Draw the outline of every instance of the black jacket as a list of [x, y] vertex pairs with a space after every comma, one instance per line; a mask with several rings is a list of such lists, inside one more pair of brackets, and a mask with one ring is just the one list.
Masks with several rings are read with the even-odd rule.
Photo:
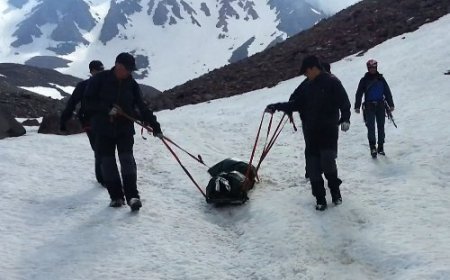
[[85, 114], [85, 108], [83, 100], [84, 91], [85, 91], [88, 81], [89, 80], [85, 80], [83, 81], [78, 83], [75, 88], [66, 105], [66, 106], [61, 115], [61, 123], [64, 124], [71, 118], [74, 111], [78, 103], [82, 103], [78, 111], [78, 117], [80, 121], [83, 126], [88, 126], [89, 124], [89, 116]]
[[86, 110], [93, 116], [91, 120], [93, 128], [95, 132], [105, 136], [114, 137], [120, 134], [135, 134], [133, 121], [119, 115], [115, 117], [110, 117], [109, 114], [114, 105], [119, 106], [126, 114], [149, 124], [156, 133], [162, 132], [160, 126], [152, 111], [147, 108], [143, 101], [142, 93], [138, 84], [131, 76], [125, 80], [119, 80], [115, 77], [114, 68], [97, 74], [90, 79], [85, 92], [86, 104]]
[[295, 111], [300, 112], [305, 140], [311, 147], [311, 143], [325, 149], [337, 149], [338, 129], [338, 125], [343, 122], [350, 122], [351, 109], [351, 105], [346, 92], [340, 81], [335, 77], [327, 73], [323, 72], [312, 81], [304, 80], [292, 94], [289, 102], [274, 104], [275, 109], [283, 111], [289, 114]]
[[365, 97], [365, 102], [383, 102], [385, 99], [390, 107], [394, 107], [394, 104], [391, 91], [387, 83], [382, 74], [378, 73], [374, 74], [367, 72], [364, 76], [360, 81], [358, 87], [355, 98], [355, 103], [354, 108], [358, 110], [361, 106], [361, 104], [363, 93]]
[[305, 126], [319, 128], [325, 126], [336, 126], [343, 122], [350, 122], [350, 110], [351, 106], [346, 92], [340, 81], [336, 78], [328, 73], [323, 72], [312, 81], [303, 81], [291, 96], [289, 102], [275, 104], [277, 110], [281, 110], [288, 113], [295, 111], [300, 112], [301, 118]]

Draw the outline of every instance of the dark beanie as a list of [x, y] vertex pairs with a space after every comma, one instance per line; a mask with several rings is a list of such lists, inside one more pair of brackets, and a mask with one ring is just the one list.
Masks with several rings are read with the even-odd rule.
[[323, 68], [319, 59], [314, 55], [309, 55], [303, 59], [300, 71], [300, 75], [304, 75], [306, 71], [306, 69], [314, 67], [314, 66], [320, 69], [321, 70], [323, 70]]
[[116, 58], [116, 60], [115, 62], [123, 65], [127, 70], [131, 72], [132, 71], [137, 70], [134, 57], [129, 53], [125, 52], [122, 52], [124, 53], [120, 53]]
[[89, 70], [91, 71], [95, 70], [96, 71], [103, 71], [104, 69], [104, 67], [101, 61], [97, 60], [92, 60], [89, 64]]

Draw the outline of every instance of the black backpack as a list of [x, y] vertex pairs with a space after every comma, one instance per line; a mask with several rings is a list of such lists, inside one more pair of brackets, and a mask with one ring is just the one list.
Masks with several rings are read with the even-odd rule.
[[245, 203], [248, 199], [247, 192], [254, 187], [256, 175], [256, 170], [254, 166], [251, 167], [249, 171], [249, 179], [245, 178], [248, 168], [248, 163], [231, 159], [226, 159], [209, 168], [208, 172], [212, 177], [210, 180], [206, 189], [206, 199], [208, 203], [227, 204]]

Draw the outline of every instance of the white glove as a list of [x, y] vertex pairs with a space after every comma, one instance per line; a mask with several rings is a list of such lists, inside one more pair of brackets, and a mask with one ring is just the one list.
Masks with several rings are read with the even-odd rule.
[[110, 115], [108, 116], [116, 116], [118, 113], [118, 109], [115, 107], [113, 107], [108, 114]]
[[350, 123], [348, 122], [345, 122], [341, 123], [341, 130], [345, 132], [349, 130], [350, 126]]

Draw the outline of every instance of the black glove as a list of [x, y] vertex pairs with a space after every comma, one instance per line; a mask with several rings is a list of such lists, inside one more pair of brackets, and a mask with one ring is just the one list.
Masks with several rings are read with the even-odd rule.
[[266, 108], [265, 111], [266, 112], [271, 114], [276, 113], [274, 112], [278, 110], [277, 105], [278, 104], [269, 104], [269, 106], [268, 104]]
[[158, 131], [153, 131], [153, 136], [159, 138], [159, 139], [163, 139], [164, 137], [163, 133], [161, 131], [157, 132]]
[[163, 139], [164, 136], [161, 129], [159, 125], [159, 123], [156, 123], [158, 124], [154, 126], [156, 127], [152, 127], [153, 129], [153, 136], [158, 138]]

